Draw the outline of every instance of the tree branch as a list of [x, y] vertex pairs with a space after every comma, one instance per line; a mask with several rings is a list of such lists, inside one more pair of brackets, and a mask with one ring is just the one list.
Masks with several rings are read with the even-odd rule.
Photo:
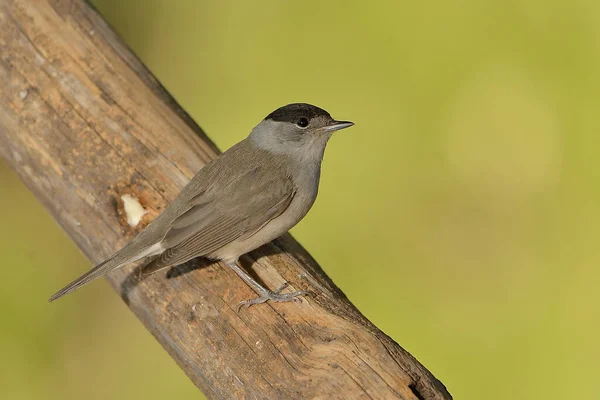
[[[120, 248], [171, 202], [194, 173], [219, 151], [94, 11], [82, 1], [5, 0], [0, 3], [0, 153], [93, 263], [98, 263]], [[170, 271], [171, 280], [158, 273], [141, 282], [133, 267], [113, 272], [108, 278], [132, 310], [198, 387], [210, 398], [296, 398], [451, 399], [444, 386], [413, 357], [361, 315], [299, 244], [288, 235], [252, 253], [245, 265], [271, 289], [288, 280], [295, 290], [309, 290], [314, 294], [299, 303], [267, 304], [236, 312], [237, 302], [255, 295], [231, 270], [215, 263], [199, 268], [179, 267]], [[129, 228], [123, 215], [120, 197], [126, 193], [138, 198], [148, 213], [136, 229]]]

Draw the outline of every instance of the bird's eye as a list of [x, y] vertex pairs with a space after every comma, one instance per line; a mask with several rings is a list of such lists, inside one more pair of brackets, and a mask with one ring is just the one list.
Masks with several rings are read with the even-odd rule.
[[309, 122], [307, 118], [300, 118], [296, 123], [298, 127], [304, 128], [308, 126], [309, 124]]

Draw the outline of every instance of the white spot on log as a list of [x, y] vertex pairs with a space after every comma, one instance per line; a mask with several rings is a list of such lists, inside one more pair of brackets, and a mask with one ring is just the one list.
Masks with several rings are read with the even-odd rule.
[[28, 93], [28, 91], [26, 90], [20, 90], [18, 94], [20, 99], [23, 100], [27, 97]]
[[93, 29], [89, 31], [90, 36], [94, 36], [95, 34], [95, 29], [94, 31]]
[[130, 195], [126, 194], [120, 197], [124, 204], [124, 208], [127, 218], [127, 222], [132, 228], [138, 225], [144, 215], [147, 214], [147, 210], [144, 209], [137, 198]]
[[20, 163], [22, 161], [22, 157], [17, 151], [13, 151], [13, 157], [15, 161], [15, 162]]
[[205, 304], [201, 304], [199, 308], [196, 308], [195, 312], [198, 318], [202, 320], [209, 318], [214, 318], [219, 317], [220, 313], [212, 304], [208, 303], [203, 303]]

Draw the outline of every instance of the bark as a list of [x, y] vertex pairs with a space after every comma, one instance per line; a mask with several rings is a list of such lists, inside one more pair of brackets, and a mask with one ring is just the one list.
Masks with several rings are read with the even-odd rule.
[[[0, 0], [0, 153], [91, 261], [96, 264], [120, 248], [172, 201], [193, 174], [219, 151], [91, 7], [82, 1]], [[444, 386], [413, 357], [371, 323], [344, 296], [312, 258], [289, 234], [251, 253], [244, 265], [271, 289], [288, 280], [293, 290], [308, 290], [314, 294], [299, 303], [263, 304], [237, 312], [236, 304], [255, 295], [231, 270], [217, 263], [187, 265], [140, 280], [134, 266], [110, 273], [109, 281], [133, 311], [191, 379], [209, 398], [451, 399]], [[149, 213], [135, 229], [127, 226], [120, 197], [126, 193], [138, 198]]]

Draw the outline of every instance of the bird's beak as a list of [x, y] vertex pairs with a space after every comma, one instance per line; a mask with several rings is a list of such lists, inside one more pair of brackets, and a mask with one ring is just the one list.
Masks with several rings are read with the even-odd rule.
[[336, 131], [350, 127], [354, 125], [354, 123], [349, 121], [334, 121], [329, 125], [327, 126], [323, 129], [327, 132], [332, 132]]

